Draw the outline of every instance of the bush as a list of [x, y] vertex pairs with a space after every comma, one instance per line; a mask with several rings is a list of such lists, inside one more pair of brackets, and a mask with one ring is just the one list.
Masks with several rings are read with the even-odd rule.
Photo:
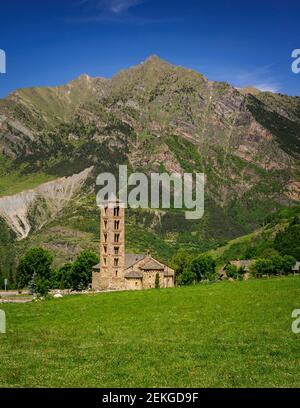
[[230, 264], [228, 265], [224, 268], [226, 272], [226, 274], [228, 278], [237, 279], [238, 277], [238, 268], [234, 265], [230, 265]]

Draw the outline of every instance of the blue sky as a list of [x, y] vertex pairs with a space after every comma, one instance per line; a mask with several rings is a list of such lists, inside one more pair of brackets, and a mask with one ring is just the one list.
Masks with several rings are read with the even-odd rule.
[[83, 73], [93, 76], [101, 76], [110, 77], [121, 69], [134, 65], [154, 54], [173, 63], [194, 69], [206, 75], [209, 79], [226, 81], [238, 87], [250, 85], [265, 89], [293, 95], [300, 95], [300, 75], [293, 74], [291, 68], [292, 59], [291, 54], [293, 49], [300, 48], [300, 2], [292, 0], [229, 1], [221, 0], [58, 0], [29, 1], [11, 0], [1, 4], [0, 25], [0, 49], [5, 50], [7, 57], [7, 74], [0, 74], [0, 98], [17, 88], [25, 87], [63, 84]]

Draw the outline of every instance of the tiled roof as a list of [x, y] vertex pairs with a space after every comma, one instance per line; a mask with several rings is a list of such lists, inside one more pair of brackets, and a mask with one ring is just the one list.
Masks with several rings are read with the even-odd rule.
[[145, 265], [141, 266], [141, 269], [146, 270], [164, 270], [164, 266], [162, 265], [156, 261], [152, 259], [147, 262], [146, 263]]
[[126, 273], [125, 274], [125, 278], [143, 278], [143, 276], [141, 272], [137, 271], [131, 271]]
[[[146, 254], [138, 254], [128, 253], [126, 254], [125, 255], [125, 270], [129, 268], [135, 264], [137, 262], [145, 258]], [[98, 272], [100, 272], [101, 267], [100, 263], [94, 266], [93, 267], [93, 271]]]
[[125, 269], [127, 269], [134, 265], [136, 262], [140, 261], [145, 258], [146, 254], [140, 254], [126, 253], [125, 256]]

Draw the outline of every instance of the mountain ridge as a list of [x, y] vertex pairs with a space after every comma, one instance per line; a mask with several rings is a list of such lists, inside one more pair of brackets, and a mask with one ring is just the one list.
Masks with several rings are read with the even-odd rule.
[[[263, 92], [244, 94], [229, 84], [211, 81], [195, 71], [167, 63], [153, 55], [142, 63], [118, 73], [111, 79], [83, 75], [65, 85], [57, 87], [34, 88], [22, 90], [0, 101], [0, 194], [4, 195], [11, 183], [15, 183], [14, 192], [22, 192], [27, 178], [32, 179], [30, 187], [37, 187], [41, 176], [51, 179], [71, 176], [93, 166], [93, 170], [71, 207], [62, 208], [51, 225], [56, 228], [61, 224], [86, 232], [87, 240], [92, 230], [95, 240], [99, 234], [94, 188], [96, 175], [100, 172], [109, 171], [117, 174], [118, 164], [128, 164], [129, 172], [142, 171], [148, 175], [152, 172], [204, 172], [206, 176], [206, 212], [204, 218], [191, 225], [184, 220], [182, 211], [162, 211], [159, 216], [153, 212], [130, 213], [128, 241], [131, 249], [147, 250], [148, 245], [164, 257], [183, 245], [197, 251], [209, 249], [223, 241], [251, 232], [261, 224], [267, 215], [282, 208], [292, 206], [300, 202], [300, 98]], [[47, 223], [41, 232], [33, 231], [25, 241], [34, 241], [47, 233]], [[140, 247], [134, 227], [136, 222], [146, 239]]]

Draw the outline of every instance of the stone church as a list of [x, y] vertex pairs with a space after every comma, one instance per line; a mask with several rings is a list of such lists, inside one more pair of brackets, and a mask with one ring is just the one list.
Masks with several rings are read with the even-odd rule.
[[155, 281], [159, 281], [159, 287], [163, 288], [174, 287], [174, 270], [163, 264], [155, 259], [149, 254], [139, 254], [125, 253], [125, 209], [121, 202], [107, 202], [101, 206], [100, 229], [100, 264], [93, 267], [92, 290], [137, 290], [155, 288]]

